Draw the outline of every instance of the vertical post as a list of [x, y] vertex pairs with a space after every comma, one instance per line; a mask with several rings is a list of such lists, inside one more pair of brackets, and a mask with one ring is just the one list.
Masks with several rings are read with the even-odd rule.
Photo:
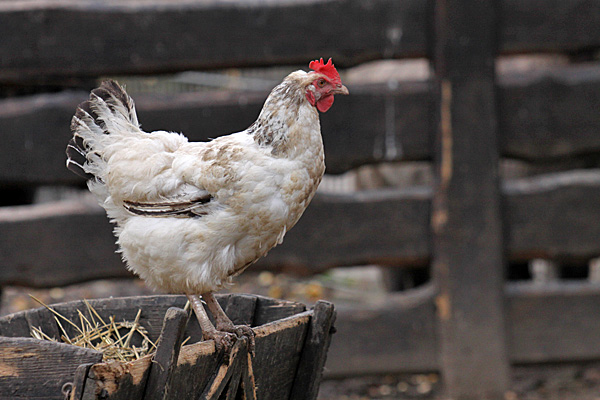
[[435, 0], [434, 24], [435, 32], [433, 60], [438, 88], [438, 124], [436, 138], [436, 170], [437, 180], [433, 203], [432, 219], [433, 241], [433, 270], [439, 293], [436, 302], [438, 313], [442, 374], [449, 397], [455, 399], [501, 399], [509, 384], [509, 370], [505, 337], [503, 294], [504, 277], [503, 233], [501, 217], [498, 166], [499, 156], [495, 93], [495, 58], [497, 46], [497, 25], [499, 2], [495, 0]]

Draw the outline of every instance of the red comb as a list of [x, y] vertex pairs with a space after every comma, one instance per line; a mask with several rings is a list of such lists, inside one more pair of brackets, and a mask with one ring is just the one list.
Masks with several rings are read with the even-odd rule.
[[325, 65], [322, 58], [319, 60], [314, 60], [309, 63], [309, 68], [313, 69], [315, 72], [320, 73], [328, 77], [333, 84], [341, 84], [341, 79], [337, 71], [332, 62], [331, 57]]

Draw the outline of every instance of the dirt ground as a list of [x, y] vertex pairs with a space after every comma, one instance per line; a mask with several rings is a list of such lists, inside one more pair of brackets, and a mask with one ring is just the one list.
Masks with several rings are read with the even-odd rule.
[[[505, 400], [600, 400], [600, 362], [586, 365], [578, 364], [544, 365], [513, 368], [513, 384], [511, 390], [505, 394]], [[319, 400], [417, 399], [424, 400], [444, 400], [441, 379], [436, 373], [424, 374], [371, 376], [322, 381]], [[347, 284], [352, 280], [347, 275], [341, 274], [346, 286], [342, 291], [334, 283], [340, 276], [302, 279], [267, 273], [247, 273], [237, 282], [231, 291], [260, 294], [280, 298], [286, 298], [310, 304], [321, 297], [332, 301], [348, 302], [348, 297], [356, 298], [359, 293], [369, 293], [362, 287], [357, 288]], [[30, 294], [48, 304], [81, 299], [143, 295], [155, 294], [139, 280], [102, 280], [63, 288], [37, 289], [10, 287], [4, 289], [0, 309], [1, 315], [39, 306]], [[374, 283], [377, 274], [373, 271], [363, 272], [363, 278], [361, 285], [370, 285], [371, 295], [380, 295], [379, 290]], [[375, 278], [369, 279], [369, 274]]]

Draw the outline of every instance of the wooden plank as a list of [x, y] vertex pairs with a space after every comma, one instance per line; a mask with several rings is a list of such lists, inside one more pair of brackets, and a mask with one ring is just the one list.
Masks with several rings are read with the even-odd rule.
[[218, 355], [215, 354], [215, 347], [213, 341], [207, 341], [183, 346], [180, 353], [177, 364], [177, 368], [173, 372], [173, 382], [178, 382], [172, 386], [172, 398], [177, 399], [186, 399], [197, 398], [210, 381], [214, 371], [218, 369], [220, 360]]
[[333, 304], [325, 301], [318, 301], [315, 305], [295, 376], [290, 397], [291, 400], [313, 400], [317, 398], [327, 354], [334, 329], [333, 324], [335, 320], [335, 313]]
[[[276, 400], [289, 398], [301, 353], [312, 311], [308, 311], [273, 322], [255, 328], [256, 354], [252, 361], [256, 387], [256, 398], [263, 400]], [[278, 367], [273, 368], [274, 364]]]
[[51, 311], [45, 308], [38, 308], [30, 311], [26, 313], [26, 318], [30, 328], [30, 332], [32, 332], [34, 328], [41, 329], [44, 334], [53, 339], [61, 341], [61, 332], [59, 331], [59, 327], [55, 320], [54, 315]]
[[[428, 226], [430, 215], [431, 191], [425, 188], [376, 192], [337, 196], [317, 196], [297, 225], [287, 234], [283, 244], [275, 248], [252, 268], [277, 270], [283, 268], [293, 268], [301, 272], [318, 272], [335, 265], [355, 265], [363, 263], [376, 263], [400, 266], [427, 265], [430, 249]], [[0, 230], [9, 233], [0, 239], [0, 250], [4, 257], [1, 261], [0, 280], [1, 285], [14, 283], [29, 286], [53, 286], [93, 279], [117, 276], [130, 276], [114, 251], [114, 238], [101, 208], [80, 215], [76, 210], [82, 206], [64, 202], [64, 211], [57, 215], [38, 218], [38, 210], [47, 206], [0, 209]], [[505, 203], [507, 249], [510, 260], [520, 261], [536, 257], [545, 257], [569, 259], [588, 259], [600, 253], [598, 226], [589, 222], [600, 220], [600, 170], [590, 170], [548, 175], [507, 182], [503, 188]], [[156, 321], [156, 338], [160, 330], [161, 314]], [[23, 243], [29, 243], [28, 248], [36, 251], [23, 251]], [[60, 255], [56, 253], [55, 248], [63, 249]], [[40, 241], [41, 236], [49, 241]]]
[[[502, 134], [500, 145], [504, 156], [539, 161], [600, 152], [600, 137], [594, 133], [600, 130], [600, 116], [596, 111], [600, 106], [600, 67], [580, 65], [519, 74], [513, 73], [500, 77], [498, 96], [498, 121]], [[328, 173], [340, 173], [358, 165], [382, 161], [425, 160], [432, 158], [429, 134], [433, 123], [429, 117], [433, 109], [431, 83], [400, 83], [396, 89], [373, 85], [351, 87], [352, 95], [336, 100], [336, 107], [321, 116]], [[4, 144], [0, 149], [0, 181], [22, 184], [82, 184], [82, 180], [65, 168], [65, 147], [70, 137], [69, 124], [77, 104], [88, 97], [80, 91], [0, 100], [0, 136]], [[191, 140], [199, 141], [244, 129], [254, 121], [266, 97], [265, 93], [199, 93], [168, 96], [155, 94], [135, 96], [140, 120], [147, 131], [163, 129], [185, 133]]]
[[590, 169], [543, 175], [506, 182], [504, 189], [504, 195], [506, 207], [506, 222], [510, 228], [506, 230], [506, 243], [513, 260], [522, 261], [534, 258], [542, 258], [586, 261], [600, 254], [600, 245], [597, 240], [600, 236], [600, 225], [595, 222], [600, 220], [600, 169]]
[[234, 324], [243, 324], [251, 326], [254, 320], [255, 311], [258, 300], [257, 296], [241, 294], [230, 295], [230, 299], [224, 309], [227, 315]]
[[25, 311], [7, 315], [0, 318], [0, 335], [7, 337], [30, 337], [30, 327], [29, 323], [27, 319], [27, 313]]
[[274, 299], [262, 296], [256, 296], [257, 300], [254, 318], [252, 326], [259, 326], [277, 321], [297, 314], [305, 311], [306, 308], [304, 304], [284, 300]]
[[88, 363], [86, 364], [82, 364], [78, 366], [75, 372], [74, 378], [70, 395], [69, 400], [81, 400], [84, 392], [85, 384], [89, 370], [94, 363]]
[[239, 383], [239, 373], [241, 370], [241, 363], [247, 361], [247, 341], [244, 339], [236, 342], [226, 358], [227, 361], [222, 363], [214, 371], [209, 382], [203, 390], [200, 400], [219, 400], [226, 388], [225, 396], [229, 398], [229, 386], [236, 386], [231, 390], [236, 391]]
[[523, 0], [502, 0], [499, 12], [499, 17], [502, 24], [499, 30], [499, 40], [501, 52], [519, 53], [530, 52], [573, 52], [583, 51], [600, 46], [600, 2], [596, 0], [577, 0], [555, 1], [535, 0], [531, 1]]
[[[495, 64], [499, 1], [437, 0], [435, 14], [434, 64], [439, 87], [439, 125], [436, 138], [436, 185], [432, 204], [433, 268], [434, 281], [439, 290], [436, 300], [439, 331], [441, 368], [446, 391], [451, 398], [464, 399], [503, 399], [510, 382], [508, 358], [505, 335], [503, 294], [504, 254], [498, 169], [499, 156], [495, 95]], [[481, 291], [485, 296], [476, 295], [473, 288]]]
[[[35, 81], [45, 77], [50, 78], [122, 73], [151, 73], [245, 65], [272, 65], [276, 63], [304, 63], [309, 59], [325, 55], [332, 56], [339, 65], [353, 65], [366, 60], [426, 55], [428, 17], [431, 10], [427, 2], [415, 1], [372, 0], [367, 4], [358, 0], [300, 2], [288, 0], [277, 3], [238, 0], [220, 4], [212, 2], [161, 1], [143, 2], [110, 2], [102, 4], [47, 0], [34, 3], [24, 1], [3, 2], [0, 8], [0, 37], [10, 38], [0, 43], [0, 81]], [[575, 52], [598, 47], [600, 43], [600, 3], [596, 0], [543, 1], [503, 0], [500, 14], [503, 25], [499, 33], [501, 51], [506, 52]], [[351, 30], [356, 26], [379, 26], [372, 30]], [[26, 29], [29, 35], [10, 35], [20, 29]], [[14, 48], [37, 49], [29, 52], [13, 52]], [[119, 43], [117, 49], [107, 43]], [[239, 26], [245, 26], [241, 35]], [[164, 28], [157, 32], [156, 25]]]
[[[0, 243], [0, 252], [3, 256], [0, 272], [0, 281], [3, 285], [8, 284], [31, 286], [53, 286], [109, 277], [124, 277], [131, 276], [115, 252], [117, 248], [111, 233], [113, 228], [108, 222], [104, 212], [92, 202], [69, 201], [61, 203], [44, 204], [33, 207], [6, 207], [0, 209], [0, 228], [4, 234]], [[30, 248], [35, 247], [36, 251], [24, 251], [23, 246]], [[102, 268], [90, 268], [90, 265], [102, 266]]]
[[[231, 67], [241, 65], [272, 65], [278, 63], [304, 63], [317, 57], [330, 56], [341, 66], [377, 58], [423, 54], [426, 40], [426, 3], [416, 0], [398, 2], [394, 0], [378, 0], [368, 4], [358, 0], [331, 1], [327, 0], [270, 2], [237, 0], [225, 3], [174, 1], [129, 2], [77, 3], [45, 0], [34, 5], [26, 1], [2, 3], [0, 9], [0, 37], [9, 38], [0, 43], [0, 81], [38, 80], [42, 77], [84, 76], [120, 73], [155, 73], [207, 68]], [[351, 30], [356, 26], [379, 26], [371, 30]], [[14, 52], [15, 48], [36, 49], [30, 52]], [[12, 35], [16, 30], [26, 30], [28, 35]]]
[[[435, 287], [430, 285], [401, 295], [392, 295], [380, 304], [372, 306], [348, 307], [337, 306], [336, 333], [333, 338], [327, 360], [325, 374], [328, 379], [359, 375], [439, 371], [440, 363], [437, 353], [435, 310]], [[510, 283], [505, 286], [507, 333], [509, 357], [512, 364], [531, 364], [568, 361], [591, 362], [600, 359], [600, 294], [599, 286], [583, 282], [572, 282], [544, 285], [530, 283]], [[478, 291], [480, 297], [484, 293]]]
[[499, 138], [503, 156], [536, 161], [555, 161], [559, 158], [585, 155], [600, 152], [600, 117], [597, 111], [600, 107], [600, 68], [594, 64], [575, 65], [517, 74], [506, 74], [499, 77], [498, 104], [498, 123], [501, 134]]
[[434, 300], [436, 289], [432, 284], [410, 291], [405, 294], [397, 294], [391, 295], [381, 302], [373, 305], [354, 305], [350, 306], [336, 305], [337, 318], [335, 323], [336, 331], [332, 339], [324, 374], [329, 378], [335, 378], [365, 374], [385, 374], [399, 372], [420, 372], [437, 370], [439, 366], [437, 352], [438, 348]]
[[138, 360], [126, 363], [115, 362], [99, 363], [93, 365], [89, 370], [82, 398], [84, 400], [94, 400], [98, 399], [109, 400], [118, 400], [141, 399], [143, 394], [153, 356], [148, 355]]
[[307, 265], [316, 271], [339, 265], [389, 264], [402, 265], [425, 265], [429, 257], [429, 239], [430, 189], [422, 187], [364, 192], [345, 195], [317, 195], [297, 225], [287, 234], [283, 244], [273, 249], [266, 258], [260, 261], [256, 266], [274, 269], [279, 266], [294, 267], [304, 271]]
[[2, 361], [0, 365], [0, 398], [4, 399], [23, 398], [50, 399], [63, 399], [62, 388], [65, 383], [72, 382], [77, 368], [81, 364], [99, 362], [102, 358], [101, 353], [93, 350], [80, 348], [65, 344], [47, 341], [42, 341], [30, 338], [12, 338], [0, 337], [0, 357]]
[[[428, 116], [432, 105], [428, 83], [402, 84], [392, 90], [383, 86], [369, 86], [352, 88], [352, 95], [337, 100], [336, 108], [321, 116], [328, 172], [339, 173], [361, 164], [385, 160], [424, 159], [429, 157], [429, 136], [422, 133], [428, 131], [430, 124]], [[83, 180], [65, 168], [65, 147], [71, 135], [69, 125], [77, 104], [87, 98], [88, 94], [67, 92], [53, 95], [40, 95], [0, 101], [0, 135], [4, 144], [0, 149], [0, 182], [10, 182], [22, 184], [82, 184]], [[156, 94], [134, 96], [140, 120], [145, 131], [164, 130], [183, 132], [192, 141], [202, 141], [245, 129], [256, 119], [268, 94], [264, 93], [197, 93], [169, 96]], [[386, 143], [396, 143], [391, 149]], [[385, 138], [394, 134], [393, 141]]]
[[143, 399], [148, 400], [162, 400], [170, 398], [169, 394], [172, 382], [172, 372], [176, 366], [184, 333], [188, 315], [183, 309], [172, 307], [166, 311], [163, 326], [157, 345], [157, 349], [152, 361]]
[[600, 289], [595, 285], [584, 282], [562, 282], [557, 284], [539, 285], [528, 283], [512, 284], [507, 287], [507, 310], [510, 320], [510, 349], [511, 361], [515, 363], [524, 363], [582, 361], [597, 360], [600, 356]]

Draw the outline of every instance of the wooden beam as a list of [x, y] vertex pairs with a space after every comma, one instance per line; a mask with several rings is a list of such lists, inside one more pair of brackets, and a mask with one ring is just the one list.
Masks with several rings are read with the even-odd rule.
[[[375, 263], [399, 267], [427, 265], [431, 251], [428, 227], [431, 207], [431, 191], [425, 187], [348, 195], [317, 195], [297, 225], [287, 234], [283, 244], [275, 248], [252, 269], [292, 269], [304, 273], [316, 273], [333, 266]], [[0, 239], [0, 252], [3, 256], [0, 267], [0, 283], [39, 287], [48, 287], [110, 277], [132, 277], [117, 254], [112, 228], [101, 208], [87, 199], [28, 206], [0, 208], [0, 230], [5, 233]], [[591, 222], [600, 220], [600, 170], [584, 170], [526, 178], [507, 182], [503, 187], [506, 222], [506, 245], [510, 261], [525, 261], [536, 257], [572, 260], [585, 260], [600, 254], [600, 226]]]
[[379, 303], [368, 305], [336, 305], [337, 316], [335, 326], [337, 332], [333, 335], [324, 375], [330, 378], [358, 375], [385, 374], [396, 372], [421, 372], [438, 370], [439, 366], [437, 350], [438, 344], [437, 337], [434, 298], [436, 289], [432, 284], [405, 293], [391, 295]]
[[[427, 3], [417, 0], [379, 0], [369, 3], [358, 0], [327, 0], [270, 2], [237, 0], [224, 3], [179, 1], [113, 2], [101, 4], [45, 1], [33, 5], [25, 0], [0, 4], [0, 37], [7, 38], [0, 43], [0, 81], [36, 81], [43, 77], [96, 76], [101, 74], [170, 72], [196, 69], [279, 64], [304, 64], [317, 57], [332, 57], [339, 66], [356, 64], [366, 60], [423, 54], [426, 38], [425, 31]], [[376, 26], [378, 29], [355, 29], [361, 26]], [[17, 31], [26, 31], [28, 35], [13, 35]], [[13, 49], [32, 49], [18, 53]]]
[[600, 247], [597, 243], [600, 236], [600, 225], [595, 221], [600, 221], [600, 170], [577, 170], [525, 178], [507, 182], [504, 187], [505, 214], [507, 227], [506, 232], [506, 243], [511, 259], [515, 261], [524, 261], [536, 258], [545, 258], [559, 260], [586, 261], [600, 254]]
[[333, 326], [335, 319], [335, 314], [334, 305], [328, 302], [319, 300], [315, 305], [302, 350], [289, 399], [292, 400], [316, 400], [322, 378], [323, 370], [326, 361], [331, 339], [335, 329]]
[[77, 369], [80, 364], [95, 363], [102, 361], [102, 353], [94, 350], [73, 346], [67, 344], [21, 337], [17, 338], [0, 337], [0, 355], [2, 362], [0, 369], [0, 398], [6, 399], [15, 398], [61, 398], [65, 395], [61, 393], [63, 385], [73, 381]]
[[[336, 100], [339, 104], [321, 118], [326, 154], [328, 173], [339, 173], [366, 163], [407, 159], [425, 159], [429, 157], [429, 137], [425, 134], [430, 124], [428, 116], [432, 106], [428, 83], [409, 83], [392, 90], [379, 86], [352, 87], [352, 95]], [[69, 127], [76, 106], [87, 98], [87, 93], [64, 92], [59, 94], [33, 96], [22, 99], [0, 100], [0, 137], [4, 143], [0, 150], [0, 182], [24, 184], [83, 184], [82, 180], [65, 168], [65, 148], [71, 135]], [[194, 93], [172, 96], [156, 94], [134, 96], [141, 124], [145, 131], [164, 130], [184, 133], [191, 141], [201, 141], [246, 129], [257, 118], [268, 93], [222, 93]], [[386, 144], [388, 135], [393, 135], [394, 149], [387, 149]]]
[[[441, 366], [437, 352], [438, 348], [435, 297], [435, 287], [430, 285], [400, 294], [391, 295], [380, 304], [374, 305], [351, 306], [337, 305], [336, 333], [333, 338], [326, 365], [325, 378], [337, 378], [359, 375], [439, 371]], [[600, 320], [600, 290], [597, 285], [581, 282], [541, 285], [529, 283], [508, 283], [505, 288], [508, 354], [511, 364], [529, 364], [570, 361], [587, 362], [596, 361], [600, 356]]]
[[[498, 93], [498, 124], [501, 132], [500, 145], [503, 156], [534, 161], [551, 161], [600, 152], [600, 116], [600, 68], [596, 66], [575, 66], [521, 74], [508, 74], [500, 77]], [[321, 117], [328, 173], [341, 173], [359, 165], [384, 161], [427, 160], [432, 158], [430, 135], [433, 123], [429, 117], [434, 108], [432, 84], [428, 82], [401, 83], [396, 89], [373, 85], [351, 87], [352, 95], [338, 98], [335, 107]], [[65, 92], [0, 101], [0, 138], [3, 144], [0, 148], [0, 182], [24, 185], [51, 184], [83, 184], [82, 180], [65, 168], [65, 147], [70, 137], [69, 124], [77, 104], [86, 99], [89, 94], [81, 92]], [[176, 95], [142, 94], [134, 96], [142, 126], [146, 131], [167, 130], [184, 133], [194, 142], [245, 129], [255, 120], [268, 93], [220, 93], [192, 93]]]
[[433, 263], [434, 281], [439, 291], [436, 301], [439, 330], [441, 368], [447, 393], [451, 399], [503, 399], [510, 382], [505, 335], [503, 294], [504, 252], [498, 169], [499, 156], [494, 64], [497, 49], [498, 1], [437, 0], [435, 10], [434, 64], [439, 90], [439, 124], [436, 137], [436, 183], [432, 206]]
[[[372, 59], [426, 56], [428, 18], [431, 11], [428, 2], [413, 0], [373, 0], [367, 3], [357, 0], [315, 0], [308, 2], [287, 0], [278, 3], [240, 0], [223, 3], [154, 0], [141, 3], [134, 0], [99, 4], [63, 1], [45, 0], [33, 3], [25, 0], [0, 3], [0, 37], [9, 38], [0, 42], [0, 82], [31, 82], [119, 73], [147, 73], [170, 72], [196, 69], [281, 64], [305, 64], [310, 58], [332, 56], [340, 66], [348, 66]], [[575, 52], [598, 47], [600, 43], [600, 2], [596, 0], [567, 0], [559, 2], [512, 0], [504, 0], [499, 13], [503, 22], [499, 35], [501, 51], [506, 53], [541, 52]], [[361, 26], [376, 26], [378, 29], [355, 29]], [[17, 31], [26, 31], [28, 35], [13, 35]], [[32, 49], [19, 53], [13, 49]]]
[[188, 316], [187, 312], [182, 309], [174, 307], [170, 307], [165, 314], [163, 325], [149, 372], [143, 398], [145, 400], [164, 400], [169, 398], [169, 393], [172, 383], [172, 373], [176, 366], [184, 336]]

